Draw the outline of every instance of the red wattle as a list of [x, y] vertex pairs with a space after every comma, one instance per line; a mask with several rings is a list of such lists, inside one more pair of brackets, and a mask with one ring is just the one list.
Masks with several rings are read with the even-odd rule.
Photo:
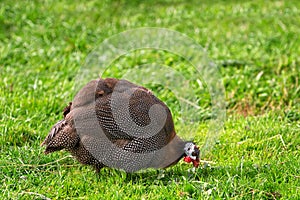
[[185, 156], [187, 157], [184, 157], [184, 161], [188, 163], [192, 162], [192, 160], [189, 156]]

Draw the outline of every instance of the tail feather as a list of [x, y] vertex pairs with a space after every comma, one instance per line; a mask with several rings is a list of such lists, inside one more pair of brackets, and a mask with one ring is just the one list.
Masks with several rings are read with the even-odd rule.
[[69, 105], [64, 108], [63, 113], [64, 118], [66, 118], [67, 114], [71, 111], [72, 102], [69, 102]]
[[63, 129], [63, 128], [66, 124], [65, 120], [61, 120], [54, 125], [49, 133], [45, 139], [41, 144], [40, 146], [48, 145], [50, 142], [59, 131]]

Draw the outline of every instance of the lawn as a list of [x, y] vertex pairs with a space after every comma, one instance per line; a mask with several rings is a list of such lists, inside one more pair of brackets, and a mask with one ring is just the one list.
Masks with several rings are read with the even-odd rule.
[[[162, 0], [153, 2], [147, 1], [89, 1], [69, 0], [57, 1], [51, 0], [17, 1], [1, 0], [0, 5], [0, 183], [0, 199], [300, 199], [300, 21], [300, 1], [223, 1], [219, 0], [205, 1]], [[76, 93], [76, 86], [85, 83], [76, 83], [77, 77], [91, 52], [102, 44], [105, 39], [124, 31], [142, 27], [159, 27], [177, 31], [191, 38], [205, 49], [209, 58], [218, 68], [226, 94], [226, 119], [220, 135], [210, 152], [203, 155], [200, 167], [193, 172], [191, 166], [181, 161], [176, 165], [165, 170], [148, 170], [137, 173], [128, 173], [112, 169], [103, 169], [98, 176], [91, 168], [80, 164], [64, 151], [44, 155], [40, 144], [51, 128], [62, 116], [62, 110], [73, 98]], [[196, 97], [192, 127], [181, 122], [180, 104], [176, 96], [176, 88], [172, 90], [165, 89], [162, 84], [146, 85], [170, 107], [178, 134], [184, 136], [185, 129], [191, 131], [194, 140], [203, 146], [209, 127], [209, 123], [213, 117], [211, 111], [211, 98], [205, 83], [199, 88], [199, 80], [193, 80], [195, 70], [191, 64], [179, 55], [163, 50], [140, 49], [122, 56], [106, 66], [102, 76], [120, 78], [133, 67], [157, 62], [177, 71], [186, 78], [191, 78], [191, 91]], [[169, 85], [174, 84], [170, 78]]]

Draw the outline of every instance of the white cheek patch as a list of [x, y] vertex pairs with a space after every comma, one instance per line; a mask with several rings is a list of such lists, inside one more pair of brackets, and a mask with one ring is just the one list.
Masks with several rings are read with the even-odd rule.
[[185, 154], [189, 157], [194, 160], [196, 160], [196, 156], [192, 156], [192, 152], [193, 153], [196, 146], [192, 143], [187, 143], [185, 146], [184, 151], [185, 149]]

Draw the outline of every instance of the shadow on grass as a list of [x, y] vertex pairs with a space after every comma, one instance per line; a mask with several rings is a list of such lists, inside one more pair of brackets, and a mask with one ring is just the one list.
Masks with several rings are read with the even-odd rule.
[[229, 166], [207, 166], [196, 169], [195, 171], [191, 168], [181, 165], [176, 166], [166, 169], [152, 170], [154, 169], [146, 170], [141, 172], [131, 173], [127, 173], [123, 171], [115, 169], [110, 169], [106, 168], [101, 171], [97, 176], [100, 181], [106, 181], [112, 177], [116, 177], [127, 183], [142, 184], [140, 183], [152, 185], [154, 183], [158, 182], [161, 184], [167, 185], [172, 181], [178, 182], [183, 180], [192, 181], [210, 182], [217, 179], [224, 178], [224, 176], [233, 177], [247, 178], [252, 179], [260, 173], [264, 173], [264, 169], [270, 168], [266, 164], [266, 166], [259, 167], [249, 163], [243, 166], [243, 169], [239, 166], [235, 167]]

